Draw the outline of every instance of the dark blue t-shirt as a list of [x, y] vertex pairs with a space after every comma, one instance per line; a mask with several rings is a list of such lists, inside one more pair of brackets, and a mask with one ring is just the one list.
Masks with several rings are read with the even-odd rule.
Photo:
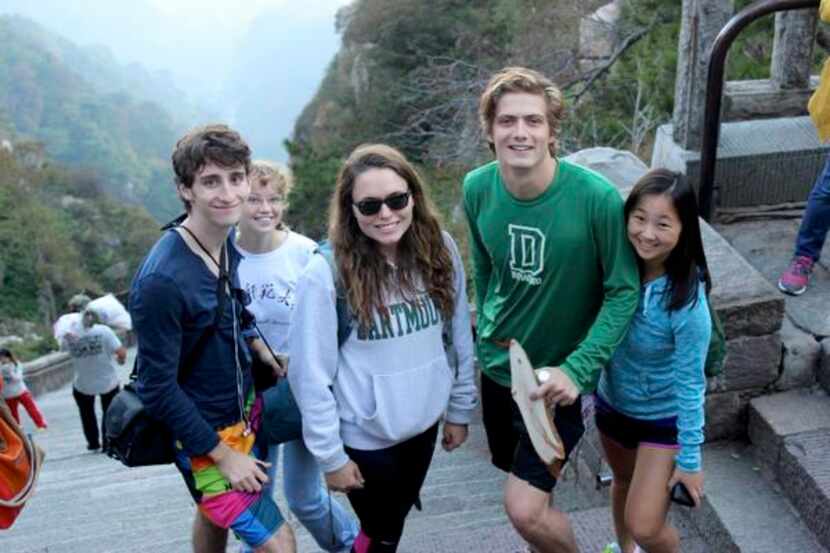
[[[190, 455], [203, 455], [218, 445], [217, 429], [242, 420], [238, 399], [236, 354], [241, 368], [243, 397], [247, 397], [252, 385], [249, 353], [241, 329], [241, 306], [227, 297], [220, 323], [193, 364], [187, 377], [181, 384], [177, 383], [179, 368], [202, 334], [213, 324], [217, 306], [217, 279], [201, 258], [194, 253], [175, 230], [168, 230], [153, 247], [136, 273], [130, 290], [129, 309], [138, 342], [138, 394], [150, 414], [167, 425]], [[237, 269], [241, 256], [232, 245], [232, 232], [226, 244], [232, 287], [239, 288]], [[237, 330], [237, 352], [234, 347], [234, 314], [232, 309], [236, 310]]]

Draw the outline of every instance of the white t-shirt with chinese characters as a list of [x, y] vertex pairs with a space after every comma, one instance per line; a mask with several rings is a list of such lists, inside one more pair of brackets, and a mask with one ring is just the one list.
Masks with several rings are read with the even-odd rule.
[[316, 250], [317, 244], [309, 238], [288, 230], [288, 236], [278, 248], [269, 252], [259, 254], [249, 252], [236, 245], [243, 257], [238, 269], [240, 284], [252, 299], [247, 308], [256, 317], [257, 325], [275, 352], [283, 353], [287, 352], [287, 339], [290, 320], [295, 303], [295, 287], [300, 275]]
[[89, 328], [82, 329], [76, 339], [66, 341], [67, 348], [72, 358], [75, 371], [75, 379], [73, 385], [79, 392], [89, 395], [103, 394], [112, 391], [119, 383], [113, 356], [116, 350], [122, 346], [121, 342], [111, 328], [101, 324], [96, 324]]

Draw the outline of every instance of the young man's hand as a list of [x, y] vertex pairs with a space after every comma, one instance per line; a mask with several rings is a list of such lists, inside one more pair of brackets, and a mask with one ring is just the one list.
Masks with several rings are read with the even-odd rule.
[[256, 338], [250, 341], [250, 347], [264, 364], [268, 365], [273, 371], [276, 376], [281, 378], [287, 376], [288, 357], [277, 353], [273, 355], [267, 345], [260, 338]]
[[445, 422], [443, 428], [442, 446], [445, 451], [450, 452], [463, 444], [466, 440], [468, 433], [468, 425]]
[[270, 464], [233, 450], [221, 442], [208, 454], [214, 461], [221, 474], [228, 480], [234, 490], [252, 493], [261, 491], [263, 484], [267, 483], [268, 477], [265, 471]]
[[541, 385], [534, 391], [530, 395], [530, 399], [534, 401], [545, 398], [544, 399], [548, 405], [561, 405], [565, 406], [573, 404], [580, 395], [579, 389], [572, 381], [568, 375], [558, 367], [546, 367], [549, 373], [549, 379]]
[[326, 484], [330, 490], [348, 493], [350, 491], [356, 489], [362, 489], [364, 485], [364, 480], [358, 467], [353, 461], [349, 460], [344, 466], [337, 470], [325, 474]]

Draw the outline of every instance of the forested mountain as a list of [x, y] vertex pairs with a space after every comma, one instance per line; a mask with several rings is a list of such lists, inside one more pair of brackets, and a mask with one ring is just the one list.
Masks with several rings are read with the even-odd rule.
[[[68, 166], [93, 170], [99, 175], [98, 187], [116, 198], [142, 204], [159, 220], [168, 218], [180, 208], [171, 183], [169, 155], [173, 143], [192, 116], [181, 94], [163, 77], [153, 76], [138, 66], [120, 67], [105, 49], [81, 49], [26, 19], [15, 16], [0, 17], [0, 125], [0, 132], [11, 131], [21, 140], [26, 139], [42, 142], [50, 158]], [[168, 111], [174, 108], [181, 117], [175, 120]]]
[[0, 334], [22, 334], [28, 323], [36, 323], [41, 335], [50, 335], [46, 329], [63, 310], [69, 297], [81, 290], [93, 295], [125, 290], [138, 264], [159, 234], [158, 224], [143, 207], [116, 200], [100, 192], [98, 175], [90, 171], [65, 169], [44, 157], [39, 144], [4, 140], [0, 146], [0, 287]]
[[[402, 148], [410, 158], [418, 162], [451, 223], [458, 200], [461, 176], [471, 167], [490, 157], [477, 122], [477, 100], [490, 74], [508, 65], [524, 65], [544, 72], [562, 88], [566, 98], [567, 116], [562, 128], [562, 151], [566, 154], [585, 147], [606, 146], [628, 149], [649, 161], [654, 130], [672, 116], [681, 4], [678, 0], [517, 0], [435, 0], [429, 3], [412, 0], [356, 0], [337, 15], [342, 44], [316, 94], [299, 119], [289, 145], [296, 182], [290, 215], [293, 225], [317, 238], [325, 231], [325, 207], [340, 162], [357, 143], [380, 140]], [[728, 78], [758, 78], [768, 75], [773, 17], [753, 24], [734, 45], [729, 59]], [[612, 23], [596, 17], [601, 6], [604, 14], [614, 14]], [[752, 0], [736, 0], [736, 10]]]

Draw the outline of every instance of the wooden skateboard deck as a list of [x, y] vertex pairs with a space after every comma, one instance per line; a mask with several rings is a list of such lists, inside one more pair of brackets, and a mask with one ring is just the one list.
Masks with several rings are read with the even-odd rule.
[[515, 340], [511, 340], [509, 349], [511, 372], [511, 394], [518, 406], [534, 448], [553, 476], [557, 478], [564, 462], [565, 456], [564, 446], [554, 423], [554, 416], [553, 409], [547, 407], [544, 400], [531, 401], [529, 396], [539, 385], [535, 372], [522, 346]]

